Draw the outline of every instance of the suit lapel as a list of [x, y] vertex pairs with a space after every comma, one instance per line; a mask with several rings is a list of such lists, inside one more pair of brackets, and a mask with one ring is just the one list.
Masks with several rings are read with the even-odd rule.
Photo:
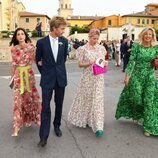
[[55, 61], [53, 53], [50, 42], [49, 36], [47, 36], [46, 39], [45, 44], [46, 42], [46, 48], [48, 52], [49, 53], [51, 58], [52, 58], [53, 62], [55, 62]]
[[58, 39], [58, 49], [57, 60], [56, 62], [58, 62], [59, 59], [58, 58], [60, 58], [61, 48], [63, 44], [63, 43], [60, 37]]

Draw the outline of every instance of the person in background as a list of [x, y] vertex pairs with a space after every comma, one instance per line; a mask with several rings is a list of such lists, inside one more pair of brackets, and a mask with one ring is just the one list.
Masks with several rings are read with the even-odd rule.
[[109, 56], [108, 47], [106, 40], [102, 40], [100, 44], [103, 45], [106, 51], [105, 60], [109, 60]]
[[116, 47], [115, 41], [113, 41], [111, 42], [112, 54], [112, 59], [115, 59]]
[[120, 44], [121, 44], [120, 47], [120, 54], [121, 52], [120, 56], [122, 62], [124, 54], [125, 49], [125, 45], [126, 39], [121, 39]]
[[133, 42], [130, 37], [131, 36], [127, 36], [126, 41], [124, 46], [124, 50], [123, 63], [123, 72], [125, 72], [126, 67], [127, 67], [130, 55], [131, 49]]
[[112, 43], [113, 42], [109, 41], [107, 43], [108, 48], [107, 49], [108, 55], [108, 59], [111, 60], [113, 59], [113, 55], [111, 54], [113, 54], [112, 49]]
[[65, 62], [66, 62], [68, 50], [68, 41], [65, 37], [61, 36], [64, 34], [67, 24], [66, 20], [62, 17], [58, 16], [54, 16], [50, 21], [50, 34], [47, 36], [37, 41], [36, 48], [37, 46], [36, 55], [36, 61], [38, 69], [41, 74], [41, 78], [40, 85], [42, 89], [42, 104], [41, 121], [40, 132], [39, 130], [40, 141], [38, 144], [39, 147], [43, 147], [47, 144], [47, 140], [49, 135], [51, 122], [51, 109], [50, 104], [52, 97], [53, 91], [54, 93], [55, 109], [55, 114], [53, 123], [54, 127], [54, 131], [57, 137], [61, 137], [62, 136], [62, 132], [60, 128], [61, 124], [62, 110], [65, 91], [65, 88], [67, 84], [67, 78]]
[[13, 117], [13, 132], [12, 136], [18, 136], [19, 131], [21, 127], [23, 127], [24, 124], [26, 127], [30, 127], [33, 121], [39, 128], [40, 124], [40, 120], [41, 106], [40, 97], [35, 85], [35, 79], [34, 72], [32, 68], [32, 64], [34, 63], [35, 59], [35, 47], [31, 42], [31, 41], [26, 32], [23, 28], [17, 28], [10, 42], [10, 46], [12, 46], [11, 50], [12, 60], [12, 73], [11, 75], [13, 78], [14, 87], [13, 85], [14, 92], [14, 96]]
[[[76, 95], [74, 99], [68, 115], [68, 121], [72, 124], [80, 127], [84, 127], [84, 128], [88, 126], [92, 128], [93, 132], [95, 133], [97, 137], [101, 137], [103, 135], [104, 121], [104, 76], [105, 75], [101, 74], [95, 76], [92, 72], [92, 66], [98, 58], [102, 58], [103, 60], [105, 59], [106, 51], [104, 47], [104, 46], [98, 44], [99, 37], [101, 32], [97, 29], [91, 29], [89, 33], [89, 42], [82, 46], [77, 49], [77, 55], [79, 67], [83, 68], [81, 79]], [[106, 63], [103, 63], [106, 65], [107, 61]]]
[[38, 37], [42, 37], [42, 22], [38, 21], [38, 22], [35, 29], [37, 31], [37, 35]]
[[121, 62], [120, 56], [121, 57], [120, 53], [121, 55], [120, 50], [120, 45], [119, 41], [116, 41], [115, 46], [116, 50], [115, 51], [115, 65], [119, 67], [121, 63]]
[[153, 135], [158, 136], [158, 87], [153, 65], [152, 64], [153, 59], [158, 56], [158, 47], [156, 42], [156, 38], [155, 31], [154, 29], [150, 27], [146, 27], [140, 32], [139, 37], [139, 43], [133, 43], [127, 68], [125, 71], [125, 76], [124, 83], [125, 81], [125, 86], [120, 96], [115, 115], [116, 119], [118, 119], [122, 117], [124, 117], [128, 119], [133, 119], [135, 123], [136, 122], [140, 123], [143, 126], [144, 130], [144, 135], [147, 136]]

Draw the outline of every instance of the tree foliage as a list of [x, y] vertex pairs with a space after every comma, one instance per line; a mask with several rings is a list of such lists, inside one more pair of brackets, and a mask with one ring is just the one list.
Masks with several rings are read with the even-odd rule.
[[80, 27], [76, 25], [77, 26], [72, 26], [70, 29], [70, 35], [74, 34], [75, 32], [80, 33], [88, 33], [90, 29], [87, 27]]

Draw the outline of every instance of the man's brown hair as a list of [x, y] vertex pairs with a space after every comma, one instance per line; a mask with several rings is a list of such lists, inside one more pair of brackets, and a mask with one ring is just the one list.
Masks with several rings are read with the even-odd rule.
[[57, 28], [61, 26], [59, 25], [67, 25], [67, 23], [64, 17], [56, 16], [54, 17], [50, 20], [50, 31], [53, 31], [53, 28]]

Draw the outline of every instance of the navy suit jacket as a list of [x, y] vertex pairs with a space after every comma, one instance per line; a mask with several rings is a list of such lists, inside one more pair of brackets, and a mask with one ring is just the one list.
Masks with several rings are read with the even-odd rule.
[[[41, 78], [40, 85], [42, 88], [53, 89], [58, 82], [59, 87], [65, 87], [67, 84], [67, 77], [65, 64], [67, 56], [68, 44], [68, 40], [64, 37], [59, 37], [58, 41], [59, 45], [58, 50], [57, 60], [55, 63], [55, 61], [51, 47], [50, 43], [49, 36], [47, 36], [37, 41], [36, 48], [37, 46], [36, 53], [36, 62], [38, 69], [41, 74]], [[42, 66], [37, 65], [38, 61], [42, 61]]]

